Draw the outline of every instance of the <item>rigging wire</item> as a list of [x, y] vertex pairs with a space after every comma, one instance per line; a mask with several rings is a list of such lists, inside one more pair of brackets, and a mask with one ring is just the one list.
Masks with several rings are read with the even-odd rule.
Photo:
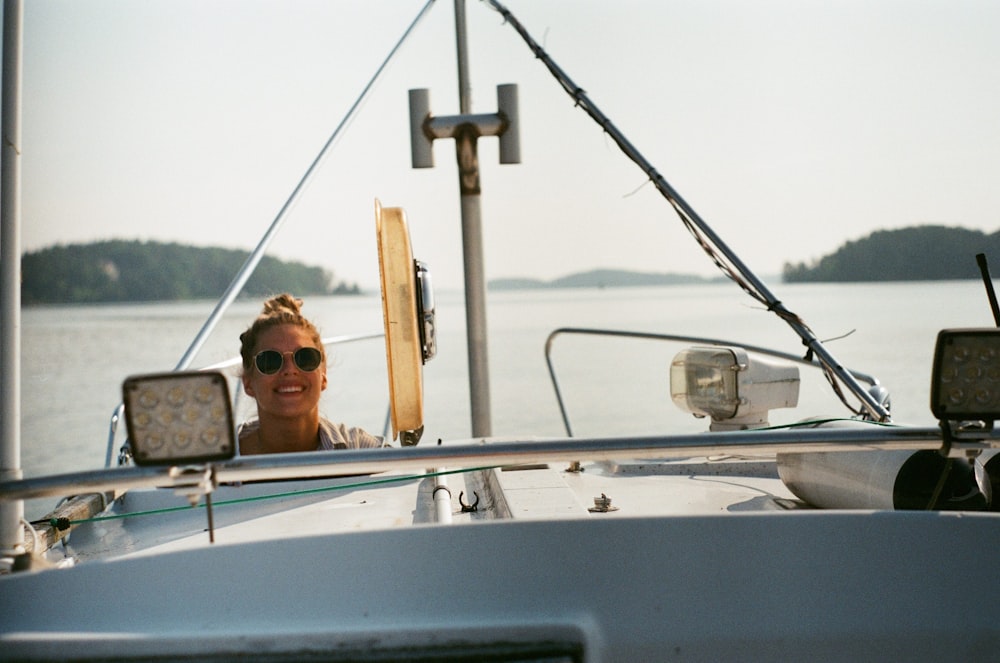
[[[484, 467], [463, 468], [394, 476], [344, 484], [337, 484], [313, 488], [266, 494], [255, 496], [212, 501], [215, 508], [276, 499], [294, 498], [331, 492], [369, 488], [382, 485], [412, 481], [457, 474], [465, 474], [495, 469], [495, 465]], [[194, 505], [185, 505], [131, 512], [127, 512], [76, 519], [50, 517], [24, 524], [48, 525], [60, 531], [81, 524], [165, 514], [202, 508], [206, 508], [206, 503], [202, 502]]]
[[840, 385], [841, 380], [849, 384], [853, 381], [838, 364], [839, 376], [831, 365], [831, 358], [824, 352], [816, 352], [823, 347], [807, 324], [775, 298], [708, 227], [672, 187], [589, 98], [585, 91], [572, 80], [531, 36], [514, 15], [497, 0], [483, 0], [504, 18], [522, 38], [533, 53], [545, 66], [578, 107], [588, 114], [618, 146], [626, 156], [642, 169], [649, 179], [672, 207], [695, 241], [724, 275], [735, 283], [747, 294], [787, 323], [799, 334], [807, 348], [805, 358], [811, 360], [815, 352], [819, 354], [825, 377], [842, 403], [855, 415], [863, 415], [865, 408], [877, 419], [888, 419], [888, 411], [854, 382], [852, 390], [865, 406], [856, 408], [847, 399]]
[[435, 0], [427, 1], [376, 70], [302, 177], [255, 248], [248, 257], [176, 367], [177, 371], [188, 368], [224, 313], [235, 299], [258, 265], [271, 241], [329, 153], [331, 148], [367, 97], [377, 81], [429, 10]]
[[741, 276], [736, 268], [714, 247], [682, 204], [677, 193], [656, 170], [629, 142], [613, 123], [591, 100], [584, 89], [580, 87], [566, 74], [531, 36], [513, 14], [496, 0], [486, 0], [521, 36], [535, 55], [553, 75], [561, 86], [573, 99], [576, 105], [586, 112], [615, 142], [621, 150], [645, 172], [651, 181], [675, 210], [682, 222], [700, 246], [724, 274], [736, 283], [749, 295], [783, 318], [794, 320], [805, 325], [800, 318], [783, 307], [779, 302], [771, 301], [756, 287]]

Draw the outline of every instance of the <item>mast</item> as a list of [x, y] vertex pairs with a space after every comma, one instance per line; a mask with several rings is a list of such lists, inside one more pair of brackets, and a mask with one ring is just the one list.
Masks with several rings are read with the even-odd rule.
[[[23, 11], [22, 0], [3, 0], [2, 139], [0, 190], [0, 389], [3, 395], [0, 413], [0, 482], [21, 480], [20, 439], [21, 274], [20, 199], [21, 108], [22, 67], [21, 62]], [[24, 536], [21, 524], [24, 513], [23, 500], [0, 502], [0, 552], [9, 554], [24, 552]]]
[[434, 167], [432, 141], [438, 138], [454, 138], [458, 163], [463, 245], [464, 277], [472, 437], [489, 437], [492, 433], [486, 311], [486, 294], [477, 141], [480, 136], [500, 136], [500, 164], [521, 163], [518, 130], [517, 86], [513, 85], [498, 85], [498, 112], [491, 114], [471, 114], [471, 95], [468, 74], [468, 60], [464, 0], [454, 0], [455, 12], [460, 114], [455, 116], [436, 117], [430, 114], [429, 92], [425, 89], [410, 90], [411, 156], [413, 168]]
[[[473, 125], [465, 125], [455, 134], [456, 154], [459, 171], [466, 313], [467, 341], [472, 437], [486, 437], [492, 435], [485, 282], [477, 143], [475, 129]], [[471, 93], [468, 72], [468, 59], [465, 0], [454, 0], [460, 115], [467, 115], [471, 109]]]

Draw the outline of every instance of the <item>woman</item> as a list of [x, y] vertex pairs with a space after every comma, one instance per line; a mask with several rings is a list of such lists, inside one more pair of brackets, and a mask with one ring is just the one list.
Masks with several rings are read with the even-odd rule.
[[282, 294], [265, 301], [262, 313], [240, 337], [243, 366], [242, 382], [245, 392], [257, 401], [258, 419], [243, 424], [238, 432], [241, 455], [351, 448], [382, 447], [383, 438], [374, 436], [359, 428], [349, 428], [342, 424], [334, 424], [319, 415], [319, 398], [327, 385], [326, 358], [320, 334], [314, 325], [301, 314], [302, 301], [287, 294]]

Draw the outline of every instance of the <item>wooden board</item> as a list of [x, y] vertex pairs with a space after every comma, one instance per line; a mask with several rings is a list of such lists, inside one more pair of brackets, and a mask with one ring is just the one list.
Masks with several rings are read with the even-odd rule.
[[398, 434], [403, 444], [415, 444], [423, 427], [422, 351], [417, 312], [417, 285], [409, 234], [404, 210], [400, 208], [383, 208], [377, 199], [375, 205], [378, 247], [390, 398], [392, 436], [395, 440]]

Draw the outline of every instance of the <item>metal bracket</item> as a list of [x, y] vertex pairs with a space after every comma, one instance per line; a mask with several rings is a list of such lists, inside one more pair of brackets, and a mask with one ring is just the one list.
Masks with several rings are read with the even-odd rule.
[[476, 512], [478, 511], [479, 497], [477, 492], [473, 491], [475, 499], [474, 503], [471, 505], [464, 503], [463, 499], [464, 495], [464, 491], [460, 493], [459, 497], [459, 501], [461, 508], [461, 512], [465, 513]]

